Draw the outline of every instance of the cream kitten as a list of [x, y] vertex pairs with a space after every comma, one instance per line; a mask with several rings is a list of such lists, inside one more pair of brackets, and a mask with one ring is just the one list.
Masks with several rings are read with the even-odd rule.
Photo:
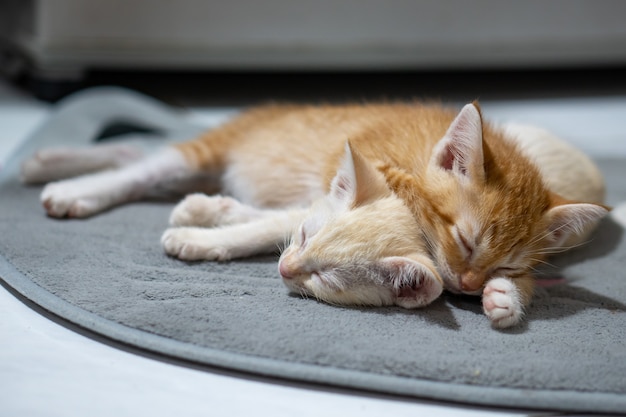
[[[282, 256], [278, 268], [288, 288], [333, 303], [382, 305], [392, 303], [412, 308], [429, 303], [441, 293], [441, 279], [448, 290], [483, 296], [483, 308], [495, 327], [506, 327], [518, 323], [533, 291], [531, 269], [547, 253], [558, 249], [593, 225], [607, 210], [598, 204], [573, 204], [556, 195], [548, 176], [563, 184], [565, 176], [579, 183], [590, 183], [589, 193], [575, 199], [597, 203], [602, 183], [592, 165], [567, 171], [560, 166], [538, 168], [510, 134], [483, 123], [478, 107], [470, 103], [458, 114], [436, 106], [406, 105], [380, 105], [321, 107], [273, 106], [254, 109], [202, 137], [110, 171], [49, 184], [42, 193], [42, 203], [51, 217], [84, 217], [148, 194], [153, 190], [201, 174], [212, 174], [228, 197], [189, 196], [172, 212], [171, 227], [161, 240], [167, 253], [185, 260], [223, 260], [271, 251], [294, 230], [291, 243]], [[45, 152], [37, 158], [45, 171]], [[314, 202], [310, 212], [303, 210]], [[352, 147], [344, 148], [348, 138]]]
[[330, 303], [366, 305], [387, 305], [394, 304], [407, 308], [415, 308], [429, 304], [441, 294], [443, 285], [431, 260], [426, 255], [419, 226], [405, 205], [388, 187], [382, 174], [362, 157], [348, 146], [343, 162], [331, 184], [329, 195], [314, 203], [309, 213], [293, 233], [290, 243], [280, 257], [279, 272], [288, 288], [305, 295], [311, 295]]

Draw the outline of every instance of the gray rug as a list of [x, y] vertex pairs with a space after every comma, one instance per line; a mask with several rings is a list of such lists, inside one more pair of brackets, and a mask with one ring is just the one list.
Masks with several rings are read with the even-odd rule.
[[[590, 245], [557, 258], [544, 279], [523, 326], [507, 331], [494, 331], [482, 313], [478, 299], [446, 295], [425, 310], [409, 311], [397, 308], [341, 308], [287, 294], [276, 271], [275, 256], [224, 263], [186, 263], [165, 257], [158, 242], [174, 203], [144, 202], [121, 207], [87, 220], [60, 221], [47, 218], [37, 199], [41, 188], [21, 186], [17, 178], [19, 162], [38, 147], [91, 141], [109, 126], [140, 126], [154, 132], [126, 134], [153, 143], [193, 136], [199, 130], [178, 113], [164, 105], [130, 92], [114, 89], [95, 89], [67, 98], [5, 167], [0, 182], [0, 277], [10, 287], [52, 313], [108, 338], [161, 354], [203, 364], [281, 378], [395, 394], [475, 404], [587, 412], [622, 412], [626, 411], [626, 239], [621, 226], [610, 217], [604, 220]], [[608, 179], [610, 205], [626, 201], [626, 161], [605, 159], [597, 161]]]

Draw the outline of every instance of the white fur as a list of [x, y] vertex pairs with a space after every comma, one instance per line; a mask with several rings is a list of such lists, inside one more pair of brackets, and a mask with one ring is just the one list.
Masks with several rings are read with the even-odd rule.
[[[385, 278], [389, 281], [396, 292], [395, 304], [408, 309], [419, 308], [428, 305], [440, 296], [443, 290], [442, 281], [435, 276], [432, 269], [424, 265], [424, 263], [405, 257], [399, 257], [395, 256], [383, 259], [381, 263], [385, 269], [389, 270], [389, 276]], [[423, 259], [426, 263], [431, 263], [428, 259]], [[403, 291], [407, 291], [409, 295], [403, 295]]]
[[623, 227], [626, 228], [626, 202], [623, 202], [618, 205], [611, 210], [611, 218]]
[[523, 316], [523, 307], [518, 290], [514, 283], [508, 278], [493, 278], [488, 282], [483, 291], [482, 302], [484, 312], [490, 320], [492, 324], [495, 328], [505, 328], [510, 327], [520, 322]]
[[50, 183], [42, 191], [41, 200], [48, 214], [53, 217], [86, 217], [119, 204], [141, 198], [160, 183], [166, 181], [191, 175], [191, 170], [182, 154], [173, 148], [167, 148], [151, 156], [125, 166], [117, 170], [100, 172], [62, 181]]

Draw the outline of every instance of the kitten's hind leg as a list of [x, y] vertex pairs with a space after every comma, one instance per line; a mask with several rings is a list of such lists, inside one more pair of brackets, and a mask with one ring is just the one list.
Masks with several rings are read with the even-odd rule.
[[56, 217], [86, 217], [123, 203], [137, 200], [147, 195], [161, 184], [177, 178], [186, 178], [195, 175], [195, 171], [189, 166], [184, 156], [174, 148], [167, 148], [155, 154], [115, 170], [96, 173], [57, 182], [50, 183], [42, 190], [41, 201], [49, 216]]
[[201, 260], [214, 260], [221, 261], [275, 252], [282, 246], [295, 227], [304, 219], [307, 209], [293, 209], [295, 210], [274, 211], [266, 217], [249, 222], [216, 228], [184, 227], [175, 227], [166, 230], [161, 239], [162, 244], [166, 253], [182, 260], [192, 261]]
[[250, 205], [244, 204], [233, 198], [228, 196], [216, 195], [210, 196], [199, 193], [187, 195], [173, 210], [169, 220], [170, 226], [185, 226], [210, 227], [230, 225], [248, 222], [270, 216], [281, 211], [257, 208]]
[[137, 147], [126, 144], [106, 144], [83, 148], [48, 148], [37, 151], [33, 156], [22, 163], [21, 170], [21, 180], [27, 184], [37, 184], [49, 182], [126, 165], [141, 158], [143, 152]]

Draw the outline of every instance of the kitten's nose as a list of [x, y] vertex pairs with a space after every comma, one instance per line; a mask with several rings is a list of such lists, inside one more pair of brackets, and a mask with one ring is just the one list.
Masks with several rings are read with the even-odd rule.
[[461, 287], [463, 291], [470, 292], [476, 291], [482, 287], [483, 283], [482, 276], [471, 271], [468, 271], [461, 276]]
[[289, 266], [287, 262], [283, 261], [279, 262], [279, 272], [283, 279], [291, 279], [295, 276], [294, 272]]

